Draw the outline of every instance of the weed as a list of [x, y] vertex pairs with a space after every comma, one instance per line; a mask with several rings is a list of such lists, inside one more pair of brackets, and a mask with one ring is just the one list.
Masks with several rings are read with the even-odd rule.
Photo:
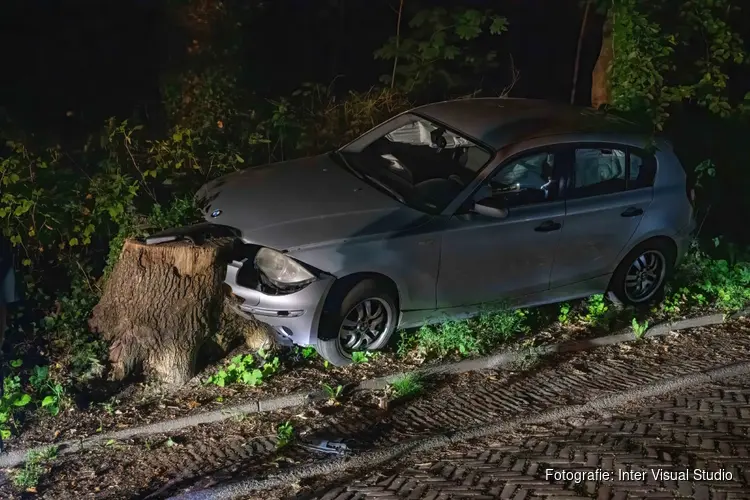
[[401, 348], [403, 353], [407, 345], [413, 345], [420, 355], [442, 357], [456, 353], [463, 357], [485, 353], [511, 339], [516, 335], [528, 332], [529, 328], [527, 322], [528, 313], [523, 310], [501, 310], [494, 312], [486, 312], [475, 318], [459, 321], [449, 321], [435, 326], [427, 325], [420, 328], [416, 333], [413, 340], [403, 341]]
[[421, 393], [424, 389], [421, 377], [415, 373], [408, 373], [396, 379], [390, 384], [390, 388], [396, 398], [401, 398], [412, 397]]
[[564, 303], [560, 305], [560, 310], [558, 316], [558, 320], [562, 325], [566, 325], [570, 323], [571, 319], [571, 307], [569, 303]]
[[588, 300], [586, 312], [581, 319], [585, 322], [591, 325], [603, 325], [608, 318], [609, 308], [605, 301], [604, 294], [592, 295]]
[[47, 409], [50, 414], [54, 416], [59, 413], [65, 398], [65, 391], [62, 385], [56, 382], [50, 378], [48, 366], [35, 366], [29, 379], [30, 384], [41, 398], [41, 402], [40, 406]]
[[649, 324], [648, 321], [644, 321], [644, 323], [639, 323], [637, 319], [633, 317], [631, 324], [634, 335], [636, 339], [641, 339], [644, 335], [648, 329]]
[[[24, 392], [22, 388], [20, 376], [16, 372], [12, 372], [3, 379], [3, 394], [0, 400], [0, 438], [7, 439], [11, 436], [11, 429], [15, 426], [14, 418], [16, 411], [29, 405], [32, 401], [31, 395]], [[11, 369], [18, 369], [22, 364], [21, 360], [14, 360], [10, 362]]]
[[262, 363], [261, 370], [264, 377], [268, 377], [274, 374], [279, 371], [280, 367], [280, 361], [277, 356], [271, 357], [270, 353], [267, 353], [264, 349], [260, 349], [257, 354], [262, 358]]
[[277, 427], [277, 448], [281, 448], [286, 446], [291, 443], [294, 439], [294, 428], [290, 421], [285, 421]]
[[298, 348], [298, 350], [303, 360], [308, 360], [316, 356], [317, 352], [313, 346], [309, 346], [302, 348]]
[[335, 388], [329, 385], [324, 383], [322, 386], [328, 398], [328, 403], [336, 405], [343, 392], [343, 386], [338, 384]]
[[374, 356], [375, 358], [375, 353], [368, 351], [360, 351], [356, 352], [352, 352], [352, 362], [355, 364], [363, 364], [368, 363]]
[[702, 307], [713, 303], [722, 310], [729, 311], [740, 310], [750, 303], [750, 262], [732, 262], [721, 259], [713, 259], [697, 248], [693, 249], [687, 256], [682, 266], [676, 274], [677, 278], [669, 287], [671, 291], [667, 295], [660, 308], [662, 312], [668, 316], [675, 316], [695, 307]]
[[16, 472], [12, 478], [13, 483], [18, 489], [33, 491], [38, 484], [41, 477], [47, 470], [49, 462], [53, 461], [57, 456], [57, 447], [53, 446], [39, 451], [30, 451], [27, 455], [24, 467]]
[[240, 382], [248, 385], [255, 386], [260, 385], [263, 380], [264, 374], [261, 369], [255, 368], [255, 359], [251, 353], [246, 355], [238, 355], [231, 359], [229, 364], [207, 379], [207, 383], [212, 383], [220, 387], [224, 387], [229, 384]]

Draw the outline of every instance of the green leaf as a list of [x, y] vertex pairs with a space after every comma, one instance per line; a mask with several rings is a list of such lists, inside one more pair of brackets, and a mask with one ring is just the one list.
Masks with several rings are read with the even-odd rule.
[[79, 240], [78, 239], [74, 237], [69, 240], [69, 244], [71, 247], [76, 246], [79, 244]]
[[10, 438], [11, 437], [11, 433], [10, 430], [5, 429], [1, 429], [3, 430], [0, 430], [0, 437], [4, 440], [6, 440]]
[[507, 30], [508, 26], [508, 22], [506, 18], [499, 16], [494, 16], [492, 19], [489, 30], [491, 34], [496, 35], [501, 33]]
[[21, 396], [13, 402], [13, 405], [19, 407], [26, 406], [31, 400], [31, 396], [28, 394], [24, 394]]
[[47, 395], [43, 400], [41, 404], [42, 408], [56, 403], [58, 399], [54, 396], [50, 395]]
[[244, 159], [238, 154], [235, 154], [235, 159], [240, 163], [244, 163]]

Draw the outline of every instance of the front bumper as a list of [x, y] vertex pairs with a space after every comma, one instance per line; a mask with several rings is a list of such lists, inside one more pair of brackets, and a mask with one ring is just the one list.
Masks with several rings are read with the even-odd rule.
[[263, 293], [252, 285], [255, 272], [253, 259], [246, 258], [241, 260], [233, 260], [227, 267], [225, 282], [231, 289], [233, 295], [241, 301], [236, 307], [242, 313], [250, 314], [258, 320], [271, 326], [282, 344], [294, 344], [304, 346], [316, 344], [320, 319], [327, 294], [336, 279], [332, 276], [322, 276], [300, 290], [292, 293], [281, 295], [274, 295]]

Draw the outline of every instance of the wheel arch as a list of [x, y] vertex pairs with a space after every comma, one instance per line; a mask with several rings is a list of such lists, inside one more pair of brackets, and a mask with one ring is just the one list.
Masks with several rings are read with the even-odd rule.
[[375, 272], [356, 272], [337, 279], [328, 292], [324, 304], [324, 312], [329, 311], [332, 304], [339, 300], [354, 286], [363, 280], [370, 279], [377, 281], [385, 286], [392, 293], [399, 311], [396, 313], [400, 313], [401, 300], [402, 298], [397, 283], [391, 278], [384, 274]]

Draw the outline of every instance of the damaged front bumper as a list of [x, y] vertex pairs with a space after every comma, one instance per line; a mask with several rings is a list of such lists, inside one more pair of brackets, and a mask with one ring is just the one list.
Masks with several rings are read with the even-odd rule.
[[286, 345], [294, 344], [304, 346], [316, 344], [319, 324], [326, 296], [335, 280], [333, 276], [318, 272], [314, 280], [300, 288], [295, 290], [281, 290], [270, 287], [262, 279], [254, 264], [255, 253], [262, 247], [242, 242], [238, 231], [231, 227], [208, 223], [195, 224], [197, 225], [177, 228], [155, 234], [146, 238], [146, 244], [151, 245], [183, 240], [198, 244], [213, 238], [233, 238], [234, 244], [226, 272], [225, 283], [231, 290], [232, 300], [229, 306], [238, 314], [248, 319], [254, 318], [271, 326], [279, 342]]
[[319, 324], [326, 296], [335, 280], [333, 276], [322, 275], [299, 290], [288, 293], [280, 293], [263, 289], [259, 282], [258, 272], [254, 267], [254, 255], [240, 260], [233, 260], [228, 264], [225, 282], [231, 289], [233, 296], [241, 300], [234, 306], [236, 313], [252, 315], [256, 319], [271, 326], [274, 330], [279, 341], [284, 344], [294, 344], [304, 346], [316, 344]]

